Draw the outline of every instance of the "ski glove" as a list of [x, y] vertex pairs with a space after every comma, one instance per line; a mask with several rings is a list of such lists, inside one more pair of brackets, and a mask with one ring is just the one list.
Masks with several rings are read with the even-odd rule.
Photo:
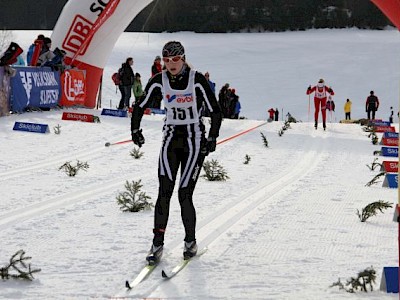
[[210, 152], [214, 152], [216, 149], [216, 138], [212, 137], [208, 137], [206, 141], [203, 145], [201, 149], [201, 153], [205, 156], [207, 156]]
[[143, 135], [142, 134], [142, 129], [133, 129], [131, 135], [132, 133], [132, 139], [133, 143], [140, 147], [145, 143], [145, 139]]
[[311, 84], [307, 89], [307, 90], [311, 90]]
[[332, 93], [333, 91], [330, 87], [328, 90], [329, 93]]

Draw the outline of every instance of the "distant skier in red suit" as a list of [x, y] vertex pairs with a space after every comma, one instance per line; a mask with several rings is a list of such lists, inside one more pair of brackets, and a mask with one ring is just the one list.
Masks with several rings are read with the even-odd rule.
[[326, 105], [328, 94], [329, 93], [330, 95], [334, 95], [334, 91], [329, 87], [326, 86], [324, 80], [320, 78], [317, 85], [312, 87], [310, 85], [307, 90], [307, 95], [309, 95], [314, 92], [315, 92], [314, 98], [315, 110], [314, 119], [315, 117], [315, 129], [317, 129], [318, 123], [318, 118], [320, 107], [321, 107], [323, 121], [323, 125], [324, 131], [326, 128]]

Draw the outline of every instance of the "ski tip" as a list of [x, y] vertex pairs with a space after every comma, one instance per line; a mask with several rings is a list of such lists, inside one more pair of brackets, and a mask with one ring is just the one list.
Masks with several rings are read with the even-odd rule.
[[131, 288], [131, 287], [128, 280], [125, 282], [125, 286], [129, 291]]
[[164, 270], [162, 270], [162, 277], [165, 278], [169, 278], [167, 274], [166, 274]]

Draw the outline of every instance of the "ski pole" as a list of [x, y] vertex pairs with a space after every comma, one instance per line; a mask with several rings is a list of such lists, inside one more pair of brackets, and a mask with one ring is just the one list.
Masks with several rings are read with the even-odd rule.
[[110, 146], [122, 144], [132, 142], [132, 139], [128, 139], [130, 140], [126, 140], [113, 143], [107, 142], [105, 144], [106, 147], [109, 147]]
[[308, 121], [309, 123], [310, 113], [310, 93], [308, 96]]

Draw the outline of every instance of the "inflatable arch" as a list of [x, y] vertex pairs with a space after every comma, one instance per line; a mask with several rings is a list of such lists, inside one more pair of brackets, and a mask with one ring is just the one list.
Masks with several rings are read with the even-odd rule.
[[138, 13], [146, 7], [152, 0], [71, 0], [66, 3], [63, 9], [54, 29], [51, 37], [53, 45], [67, 52], [65, 62], [86, 71], [86, 87], [87, 95], [84, 105], [89, 108], [94, 108], [96, 105], [96, 98], [100, 82], [104, 67], [115, 43], [121, 34]]

